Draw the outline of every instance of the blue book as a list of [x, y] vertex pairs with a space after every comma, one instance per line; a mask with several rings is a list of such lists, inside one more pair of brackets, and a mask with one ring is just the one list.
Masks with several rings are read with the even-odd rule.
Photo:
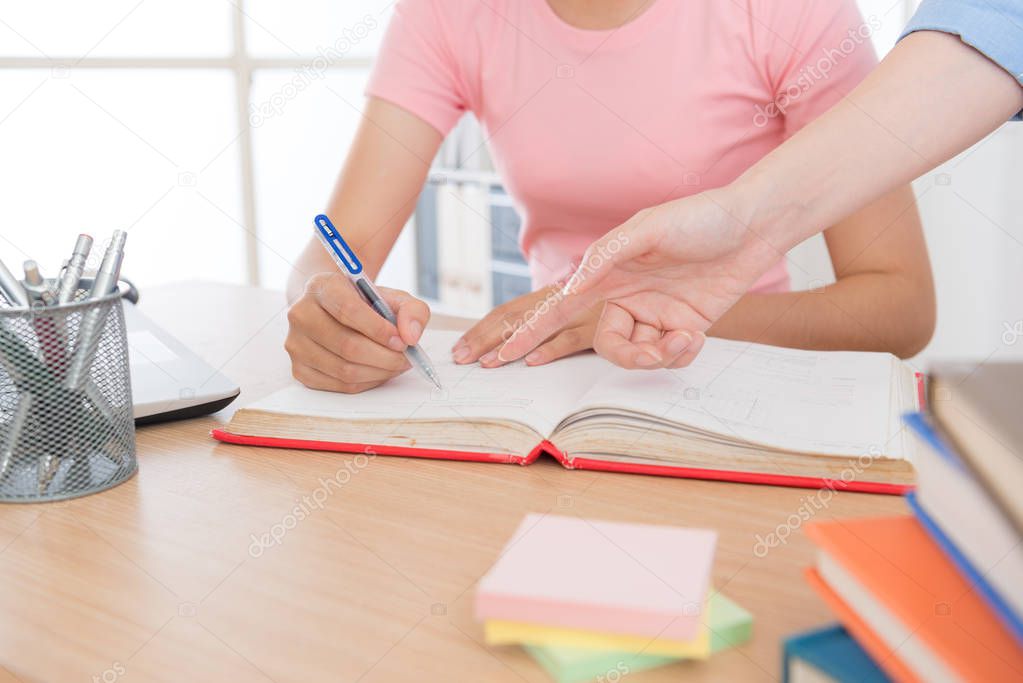
[[1019, 642], [1023, 645], [1023, 621], [1009, 606], [979, 572], [959, 550], [932, 519], [920, 506], [915, 493], [908, 493], [905, 498], [921, 524], [942, 550], [952, 561], [960, 572], [967, 578], [977, 591], [988, 603]]
[[[907, 501], [921, 524], [959, 571], [975, 588], [1017, 640], [1023, 645], [1023, 619], [1007, 598], [1012, 586], [1020, 585], [1016, 578], [1021, 557], [1018, 535], [961, 462], [954, 451], [922, 414], [911, 414], [903, 418], [926, 448], [919, 451], [917, 461], [919, 484], [917, 492], [907, 494]], [[988, 572], [980, 572], [977, 559], [971, 559], [971, 554], [978, 559], [985, 553], [988, 559], [979, 561], [990, 568]], [[982, 538], [982, 532], [991, 535], [990, 539]], [[953, 535], [961, 540], [958, 544], [952, 539]], [[945, 522], [938, 519], [940, 513]]]
[[831, 680], [837, 683], [886, 683], [890, 680], [887, 676], [841, 625], [835, 624], [789, 637], [784, 643], [783, 660], [783, 683], [800, 683], [807, 681]]

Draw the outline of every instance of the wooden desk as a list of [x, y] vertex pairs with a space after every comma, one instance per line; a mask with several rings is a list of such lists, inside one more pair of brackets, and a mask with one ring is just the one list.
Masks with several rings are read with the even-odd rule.
[[[812, 562], [813, 548], [799, 532], [760, 558], [756, 540], [795, 519], [812, 491], [565, 470], [551, 461], [522, 467], [378, 457], [367, 462], [348, 455], [218, 445], [207, 433], [229, 416], [223, 415], [139, 430], [139, 475], [113, 490], [62, 504], [0, 506], [0, 665], [0, 681], [256, 681], [547, 681], [547, 676], [520, 648], [487, 648], [472, 613], [474, 588], [526, 512], [552, 512], [606, 519], [715, 528], [721, 533], [713, 577], [718, 587], [756, 615], [753, 642], [704, 663], [686, 663], [627, 677], [628, 681], [778, 681], [782, 637], [833, 618], [804, 582], [800, 571]], [[281, 346], [286, 327], [282, 294], [222, 285], [186, 284], [143, 292], [142, 309], [243, 386], [242, 405], [290, 381], [289, 364]], [[814, 518], [895, 513], [905, 510], [898, 497], [837, 493]], [[279, 545], [265, 547], [252, 543], [275, 525], [289, 526]]]

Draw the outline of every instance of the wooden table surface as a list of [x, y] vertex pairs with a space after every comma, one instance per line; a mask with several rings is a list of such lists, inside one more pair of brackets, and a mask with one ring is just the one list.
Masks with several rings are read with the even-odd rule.
[[[486, 647], [472, 609], [475, 586], [527, 511], [603, 519], [714, 528], [720, 535], [714, 570], [715, 586], [755, 614], [754, 637], [749, 644], [701, 663], [690, 662], [626, 676], [628, 681], [779, 681], [782, 637], [833, 619], [802, 578], [801, 571], [813, 561], [813, 548], [799, 530], [801, 508], [819, 519], [903, 512], [900, 498], [852, 493], [836, 493], [819, 512], [807, 501], [815, 491], [568, 470], [548, 460], [524, 467], [253, 448], [220, 444], [209, 438], [209, 430], [228, 421], [230, 409], [215, 416], [138, 430], [139, 474], [112, 490], [68, 502], [0, 506], [0, 681], [337, 681], [547, 681], [547, 676], [519, 647]], [[282, 343], [287, 326], [282, 293], [227, 285], [189, 283], [143, 291], [142, 310], [242, 386], [241, 406], [291, 381]], [[793, 533], [776, 548], [757, 547], [757, 539], [777, 530]], [[272, 529], [280, 542], [259, 542]]]

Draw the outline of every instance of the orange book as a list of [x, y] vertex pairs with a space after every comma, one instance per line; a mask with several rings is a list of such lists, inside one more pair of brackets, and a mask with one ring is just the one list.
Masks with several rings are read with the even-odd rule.
[[994, 681], [1023, 680], [1023, 651], [985, 603], [912, 516], [808, 523], [807, 534], [820, 548], [816, 572], [811, 572], [811, 581], [858, 639], [890, 676], [900, 681], [939, 680]]
[[923, 683], [887, 645], [866, 623], [863, 619], [830, 588], [815, 569], [809, 568], [805, 571], [807, 580], [823, 599], [828, 606], [836, 615], [846, 629], [884, 672], [894, 681], [901, 683]]

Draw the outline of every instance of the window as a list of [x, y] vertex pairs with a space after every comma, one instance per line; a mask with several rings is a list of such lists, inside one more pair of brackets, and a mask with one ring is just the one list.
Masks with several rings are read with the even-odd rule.
[[79, 231], [103, 238], [118, 228], [130, 232], [125, 272], [142, 286], [192, 277], [282, 287], [290, 263], [305, 242], [312, 216], [322, 208], [359, 120], [365, 82], [394, 0], [275, 2], [265, 0], [111, 0], [100, 4], [58, 0], [7, 5], [0, 19], [0, 61], [5, 87], [0, 90], [0, 147], [7, 163], [0, 164], [0, 255], [12, 269], [27, 257], [36, 258], [51, 277], [70, 250]]

